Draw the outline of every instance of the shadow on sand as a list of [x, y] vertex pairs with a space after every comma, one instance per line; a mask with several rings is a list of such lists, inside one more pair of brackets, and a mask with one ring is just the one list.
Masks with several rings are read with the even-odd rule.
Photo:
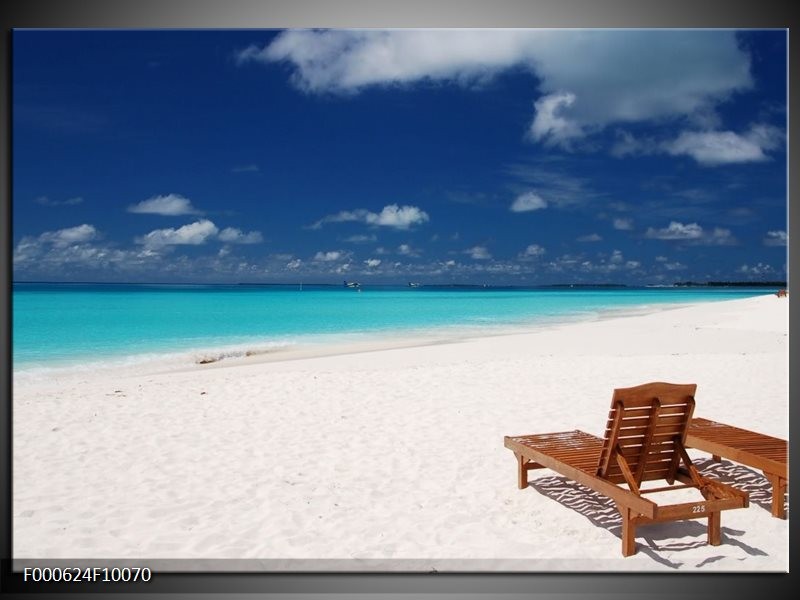
[[[710, 458], [705, 459], [694, 459], [693, 462], [701, 473], [724, 483], [732, 485], [741, 490], [748, 492], [750, 496], [750, 503], [758, 506], [771, 513], [772, 488], [769, 482], [761, 472], [723, 459], [721, 462], [715, 462]], [[785, 501], [786, 514], [788, 519], [788, 502]]]
[[[544, 476], [531, 481], [529, 485], [537, 491], [586, 517], [593, 524], [608, 530], [621, 540], [621, 518], [613, 500], [584, 487], [570, 479], [558, 476]], [[701, 519], [650, 524], [641, 526], [636, 530], [637, 550], [649, 556], [655, 561], [665, 566], [676, 569], [684, 564], [665, 557], [662, 553], [701, 547], [707, 544], [707, 520]], [[694, 461], [700, 471], [709, 476], [733, 485], [750, 493], [751, 502], [770, 510], [771, 487], [765, 477], [758, 472], [726, 461], [719, 463], [703, 459]], [[751, 556], [767, 556], [764, 551], [745, 544], [735, 538], [744, 535], [743, 531], [724, 526], [724, 515], [722, 521], [722, 543], [735, 546]], [[695, 566], [700, 567], [712, 564], [724, 558], [723, 554], [704, 559]]]

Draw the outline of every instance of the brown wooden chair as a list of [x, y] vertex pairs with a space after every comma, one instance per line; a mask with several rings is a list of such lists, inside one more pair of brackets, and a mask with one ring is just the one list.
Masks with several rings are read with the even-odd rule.
[[784, 501], [788, 483], [788, 444], [786, 440], [701, 418], [693, 418], [687, 433], [686, 446], [710, 453], [717, 462], [723, 457], [732, 461], [762, 470], [772, 487], [771, 513], [775, 518], [785, 518], [785, 508]]
[[[696, 386], [655, 382], [634, 387], [615, 389], [604, 437], [600, 438], [578, 430], [566, 432], [504, 437], [505, 446], [513, 451], [518, 461], [518, 483], [520, 490], [528, 486], [528, 470], [548, 468], [614, 500], [622, 518], [622, 554], [627, 557], [635, 553], [635, 529], [641, 524], [701, 518], [708, 518], [708, 544], [717, 545], [721, 544], [720, 515], [722, 510], [747, 507], [749, 502], [748, 494], [725, 484], [700, 475], [687, 453], [685, 447], [687, 428], [692, 416]], [[674, 504], [659, 504], [647, 498], [646, 494], [689, 488], [697, 489], [702, 499]], [[666, 480], [667, 486], [656, 487], [642, 486], [644, 482]]]

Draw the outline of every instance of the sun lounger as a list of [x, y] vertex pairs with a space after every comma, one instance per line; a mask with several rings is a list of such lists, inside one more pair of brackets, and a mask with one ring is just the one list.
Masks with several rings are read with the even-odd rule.
[[[747, 493], [700, 475], [685, 450], [686, 432], [693, 413], [696, 384], [679, 385], [658, 382], [614, 390], [611, 407], [604, 437], [600, 438], [578, 430], [566, 432], [504, 437], [505, 446], [513, 451], [518, 461], [518, 487], [523, 490], [528, 484], [528, 470], [548, 468], [614, 500], [622, 518], [622, 555], [629, 556], [636, 552], [635, 533], [637, 525], [708, 517], [708, 543], [715, 546], [721, 543], [720, 516], [722, 510], [747, 507], [749, 500]], [[701, 500], [673, 504], [660, 504], [644, 496], [648, 494], [688, 488], [698, 489]], [[642, 486], [643, 482], [665, 480], [669, 485], [658, 487]]]
[[700, 418], [694, 418], [687, 432], [686, 445], [712, 454], [714, 460], [718, 461], [723, 457], [738, 463], [762, 470], [772, 487], [772, 516], [785, 519], [784, 497], [787, 491], [788, 479], [788, 446], [787, 441], [755, 432]]

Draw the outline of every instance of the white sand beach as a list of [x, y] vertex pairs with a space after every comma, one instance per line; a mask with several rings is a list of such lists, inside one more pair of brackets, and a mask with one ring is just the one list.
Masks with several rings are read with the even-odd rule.
[[621, 557], [620, 520], [612, 502], [549, 470], [530, 471], [531, 486], [517, 490], [515, 455], [503, 446], [503, 436], [579, 429], [602, 436], [613, 389], [654, 381], [697, 384], [696, 415], [788, 439], [788, 299], [770, 294], [753, 298], [700, 304], [647, 314], [548, 327], [535, 331], [390, 348], [337, 348], [336, 354], [256, 357], [165, 372], [156, 369], [63, 373], [37, 378], [16, 378], [13, 393], [13, 554], [15, 558], [124, 559], [152, 568], [157, 559], [191, 559], [180, 570], [203, 559], [240, 559], [214, 565], [214, 569], [469, 571], [787, 571], [789, 563], [789, 521], [770, 517], [768, 483], [757, 470], [690, 451], [702, 471], [751, 492], [750, 508], [722, 512], [722, 546], [707, 546], [705, 519], [638, 527], [635, 556]]

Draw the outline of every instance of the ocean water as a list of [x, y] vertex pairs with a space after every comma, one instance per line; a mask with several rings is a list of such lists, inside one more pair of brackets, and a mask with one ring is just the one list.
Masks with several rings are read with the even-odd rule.
[[71, 366], [99, 362], [155, 359], [162, 355], [219, 358], [307, 343], [320, 343], [435, 330], [440, 335], [472, 333], [521, 326], [531, 327], [555, 321], [597, 318], [617, 310], [656, 310], [670, 305], [742, 298], [775, 292], [764, 288], [536, 288], [364, 287], [360, 290], [329, 286], [160, 285], [79, 284], [18, 284], [12, 287], [12, 357], [15, 371], [33, 368]]

